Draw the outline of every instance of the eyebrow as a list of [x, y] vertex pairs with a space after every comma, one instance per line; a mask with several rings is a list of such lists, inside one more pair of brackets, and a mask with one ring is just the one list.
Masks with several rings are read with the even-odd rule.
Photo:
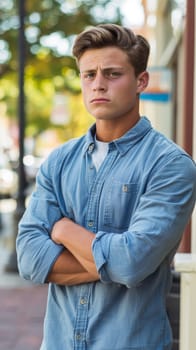
[[[118, 66], [113, 66], [109, 67], [101, 68], [101, 71], [117, 70], [124, 70], [124, 67]], [[87, 69], [85, 70], [79, 72], [81, 73], [94, 72], [98, 70], [96, 69]]]

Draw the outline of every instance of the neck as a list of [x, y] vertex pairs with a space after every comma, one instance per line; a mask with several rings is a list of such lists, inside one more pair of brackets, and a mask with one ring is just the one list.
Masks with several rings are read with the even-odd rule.
[[139, 114], [134, 120], [130, 120], [130, 122], [124, 124], [122, 123], [114, 122], [114, 120], [97, 120], [96, 123], [96, 136], [97, 140], [104, 142], [111, 142], [121, 137], [129, 130], [139, 121], [140, 117]]

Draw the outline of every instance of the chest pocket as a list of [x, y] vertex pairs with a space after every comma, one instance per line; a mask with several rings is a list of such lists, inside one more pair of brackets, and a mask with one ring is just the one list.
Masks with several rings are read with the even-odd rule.
[[109, 185], [105, 194], [104, 215], [104, 225], [118, 229], [124, 229], [128, 228], [133, 210], [135, 204], [138, 191], [138, 185], [135, 183], [122, 183], [118, 181], [113, 179]]

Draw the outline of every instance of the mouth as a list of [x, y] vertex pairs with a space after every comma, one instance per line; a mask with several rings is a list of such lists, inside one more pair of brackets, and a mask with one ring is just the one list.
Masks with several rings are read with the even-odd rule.
[[109, 102], [109, 99], [103, 98], [97, 98], [93, 99], [89, 102], [93, 104], [99, 103], [97, 104], [101, 103], [105, 103]]

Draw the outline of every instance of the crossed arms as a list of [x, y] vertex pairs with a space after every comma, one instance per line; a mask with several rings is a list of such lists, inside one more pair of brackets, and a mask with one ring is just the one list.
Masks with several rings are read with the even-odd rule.
[[108, 231], [102, 230], [101, 217], [98, 233], [94, 234], [66, 218], [60, 219], [64, 213], [65, 217], [67, 213], [64, 207], [60, 212], [59, 203], [54, 193], [58, 191], [58, 185], [54, 190], [49, 175], [46, 175], [47, 168], [41, 172], [37, 182], [37, 189], [32, 196], [31, 201], [19, 225], [19, 232], [16, 243], [20, 275], [37, 283], [51, 282], [63, 285], [75, 285], [100, 280], [104, 283], [116, 283], [124, 285], [130, 288], [137, 285], [156, 270], [162, 262], [170, 260], [173, 255], [195, 203], [196, 188], [195, 177], [195, 168], [189, 158], [179, 156], [171, 160], [166, 162], [155, 172], [148, 184], [148, 191], [141, 194], [129, 227], [120, 234], [113, 232], [111, 226]]
[[57, 259], [52, 268], [48, 276], [47, 281], [63, 285], [71, 285], [90, 282], [94, 281], [99, 280], [99, 276], [95, 265], [92, 253], [91, 245], [94, 238], [94, 234], [75, 223], [67, 218], [63, 218], [56, 222], [53, 228], [51, 235], [51, 239], [57, 244], [61, 244], [66, 248], [60, 255]]

